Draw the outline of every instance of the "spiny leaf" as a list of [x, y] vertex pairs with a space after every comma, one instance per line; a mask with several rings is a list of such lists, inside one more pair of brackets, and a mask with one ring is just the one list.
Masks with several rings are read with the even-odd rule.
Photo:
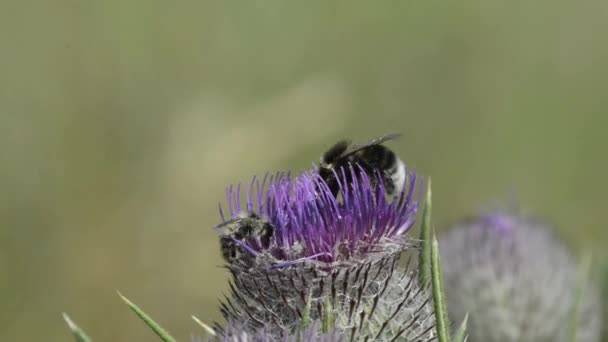
[[445, 299], [445, 291], [444, 291], [439, 252], [438, 243], [434, 234], [433, 233], [431, 251], [431, 276], [434, 306], [435, 312], [436, 328], [439, 342], [450, 342], [449, 321], [447, 313], [447, 307]]
[[586, 288], [591, 262], [591, 257], [590, 253], [586, 253], [583, 257], [579, 267], [577, 279], [577, 285], [575, 291], [574, 303], [573, 304], [570, 316], [569, 327], [569, 341], [574, 342], [576, 341], [577, 330], [580, 316], [581, 305], [584, 289]]
[[74, 323], [66, 313], [62, 313], [64, 319], [75, 338], [77, 342], [92, 342], [92, 340], [79, 326]]
[[454, 338], [454, 342], [466, 342], [466, 341], [468, 337], [466, 333], [467, 324], [468, 320], [468, 314], [467, 312], [461, 324], [455, 334]]
[[121, 298], [138, 317], [143, 320], [145, 324], [149, 326], [156, 334], [162, 340], [166, 342], [176, 342], [176, 340], [165, 330], [150, 317], [137, 306], [125, 297], [119, 292], [117, 293]]
[[308, 295], [307, 300], [300, 324], [297, 341], [300, 342], [302, 341], [302, 334], [305, 329], [310, 325], [311, 318], [312, 304], [312, 290], [310, 290]]
[[309, 325], [311, 320], [312, 302], [312, 292], [309, 292], [309, 293], [306, 304], [303, 314], [301, 324], [300, 323], [301, 330], [305, 330]]
[[[602, 264], [600, 268], [601, 290], [602, 298], [608, 298], [608, 258], [603, 258]], [[608, 341], [608, 328], [605, 324], [602, 330], [602, 337], [601, 341]], [[604, 317], [608, 317], [608, 305], [604, 305], [604, 309], [603, 311]]]
[[431, 245], [431, 231], [430, 227], [431, 219], [432, 198], [431, 187], [431, 179], [429, 178], [423, 210], [420, 235], [421, 245], [419, 252], [419, 281], [422, 287], [427, 285], [430, 278], [430, 267], [431, 257], [430, 253]]
[[204, 329], [207, 334], [211, 336], [216, 336], [216, 333], [213, 328], [212, 328], [208, 325], [204, 323], [196, 317], [193, 315], [192, 314], [191, 318]]
[[333, 329], [334, 327], [334, 316], [332, 306], [330, 301], [328, 297], [326, 297], [325, 302], [325, 310], [322, 322], [322, 331], [323, 333], [327, 333]]

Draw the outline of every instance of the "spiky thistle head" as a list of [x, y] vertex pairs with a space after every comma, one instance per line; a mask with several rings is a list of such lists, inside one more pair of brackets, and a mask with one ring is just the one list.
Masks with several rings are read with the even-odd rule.
[[403, 269], [397, 266], [401, 254], [408, 245], [407, 233], [413, 225], [418, 203], [415, 197], [418, 182], [415, 173], [409, 173], [407, 185], [401, 193], [388, 200], [382, 183], [375, 184], [364, 171], [354, 164], [349, 170], [339, 169], [335, 175], [340, 187], [339, 195], [335, 196], [318, 173], [311, 171], [296, 177], [279, 174], [259, 182], [255, 178], [245, 190], [245, 200], [241, 201], [241, 186], [227, 191], [231, 220], [238, 220], [241, 212], [253, 213], [273, 226], [273, 236], [266, 244], [256, 236], [238, 241], [243, 253], [241, 258], [226, 265], [232, 274], [231, 293], [220, 306], [226, 321], [237, 322], [249, 332], [256, 332], [263, 328], [289, 335], [298, 330], [298, 322], [308, 317], [313, 320], [332, 321], [332, 329], [354, 341], [387, 341], [432, 340], [434, 336], [434, 318], [429, 292], [418, 285], [416, 275], [407, 268]]
[[[470, 317], [468, 331], [471, 341], [518, 341], [533, 342], [566, 341], [569, 334], [568, 327], [575, 301], [577, 282], [577, 264], [575, 259], [552, 233], [549, 227], [537, 219], [514, 214], [504, 211], [496, 211], [491, 213], [456, 224], [442, 236], [440, 243], [448, 307], [451, 319], [459, 322], [468, 311]], [[584, 289], [576, 341], [599, 341], [600, 321], [596, 289], [590, 286]]]

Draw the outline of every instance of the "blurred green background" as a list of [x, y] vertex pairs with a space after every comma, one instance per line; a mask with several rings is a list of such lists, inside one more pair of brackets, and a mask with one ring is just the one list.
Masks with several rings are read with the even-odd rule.
[[115, 295], [119, 289], [182, 340], [202, 332], [190, 318], [191, 313], [206, 321], [220, 319], [216, 301], [227, 289], [227, 275], [222, 269], [216, 233], [210, 228], [219, 222], [217, 207], [227, 185], [269, 170], [308, 168], [331, 143], [344, 136], [362, 141], [388, 132], [401, 131], [405, 135], [392, 145], [409, 165], [433, 179], [435, 224], [440, 230], [453, 220], [516, 197], [524, 210], [547, 217], [575, 251], [592, 250], [599, 261], [606, 258], [607, 157], [606, 152], [608, 117], [608, 1], [498, 1], [472, 0], [459, 3], [435, 1], [178, 1], [5, 1], [0, 5], [0, 301], [0, 341], [70, 340], [60, 314], [65, 310], [98, 341], [140, 341], [154, 339], [152, 334]]

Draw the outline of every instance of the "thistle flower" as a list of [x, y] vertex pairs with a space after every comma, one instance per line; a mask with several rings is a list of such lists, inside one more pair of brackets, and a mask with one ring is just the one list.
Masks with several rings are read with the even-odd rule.
[[[568, 328], [575, 299], [577, 282], [577, 263], [566, 249], [551, 233], [550, 229], [538, 220], [499, 211], [455, 225], [442, 237], [439, 244], [442, 257], [448, 308], [451, 320], [460, 321], [468, 311], [470, 315], [468, 330], [471, 341], [528, 341], [532, 342], [555, 341], [567, 341]], [[590, 286], [583, 293], [576, 341], [598, 341], [600, 332], [600, 314], [596, 290]]]
[[[306, 172], [292, 179], [289, 174], [279, 173], [271, 177], [265, 176], [261, 184], [255, 176], [246, 189], [244, 201], [241, 194], [242, 185], [228, 188], [226, 195], [231, 219], [235, 220], [244, 212], [255, 214], [268, 220], [275, 228], [273, 240], [270, 244], [264, 243], [254, 237], [237, 243], [253, 257], [263, 253], [267, 259], [272, 259], [280, 266], [286, 266], [304, 260], [314, 260], [324, 263], [340, 262], [355, 259], [362, 255], [367, 258], [370, 253], [387, 250], [387, 242], [391, 242], [391, 247], [400, 248], [407, 242], [406, 234], [413, 225], [419, 202], [414, 197], [416, 191], [417, 179], [415, 172], [408, 173], [408, 181], [402, 192], [389, 201], [386, 197], [384, 187], [381, 183], [374, 187], [365, 172], [355, 172], [356, 166], [351, 166], [350, 170], [341, 169], [341, 174], [336, 174], [340, 189], [341, 198], [336, 198], [329, 189], [323, 179], [315, 172]], [[220, 214], [224, 222], [226, 221], [220, 204]], [[245, 209], [241, 206], [245, 201]]]
[[[314, 172], [306, 172], [294, 179], [287, 174], [277, 174], [260, 182], [254, 178], [246, 190], [244, 209], [268, 220], [275, 227], [272, 242], [264, 243], [254, 237], [240, 241], [240, 245], [246, 252], [241, 260], [225, 265], [233, 275], [230, 285], [231, 292], [221, 305], [221, 310], [227, 321], [240, 323], [246, 333], [256, 333], [263, 329], [278, 334], [277, 341], [297, 331], [299, 322], [306, 317], [331, 323], [329, 329], [344, 335], [350, 340], [388, 341], [393, 340], [431, 340], [435, 338], [433, 311], [428, 290], [417, 285], [416, 276], [408, 268], [402, 269], [396, 266], [401, 254], [408, 246], [407, 233], [413, 225], [418, 203], [415, 197], [417, 181], [415, 173], [410, 173], [403, 192], [388, 201], [382, 183], [373, 186], [365, 172], [355, 172], [355, 166], [336, 174], [340, 187], [340, 196], [334, 196], [320, 176]], [[241, 186], [227, 191], [230, 215], [235, 220], [242, 211]]]

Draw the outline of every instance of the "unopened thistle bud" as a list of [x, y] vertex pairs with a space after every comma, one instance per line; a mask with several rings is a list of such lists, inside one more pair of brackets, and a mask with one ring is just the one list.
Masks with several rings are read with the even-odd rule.
[[[577, 264], [575, 259], [552, 233], [549, 227], [538, 220], [502, 212], [496, 212], [455, 225], [441, 237], [440, 243], [448, 307], [451, 320], [459, 321], [469, 312], [468, 333], [472, 342], [514, 341], [533, 342], [553, 342], [568, 341], [571, 317], [575, 302], [577, 286]], [[601, 319], [596, 289], [589, 285], [583, 292], [575, 341], [599, 341]]]

